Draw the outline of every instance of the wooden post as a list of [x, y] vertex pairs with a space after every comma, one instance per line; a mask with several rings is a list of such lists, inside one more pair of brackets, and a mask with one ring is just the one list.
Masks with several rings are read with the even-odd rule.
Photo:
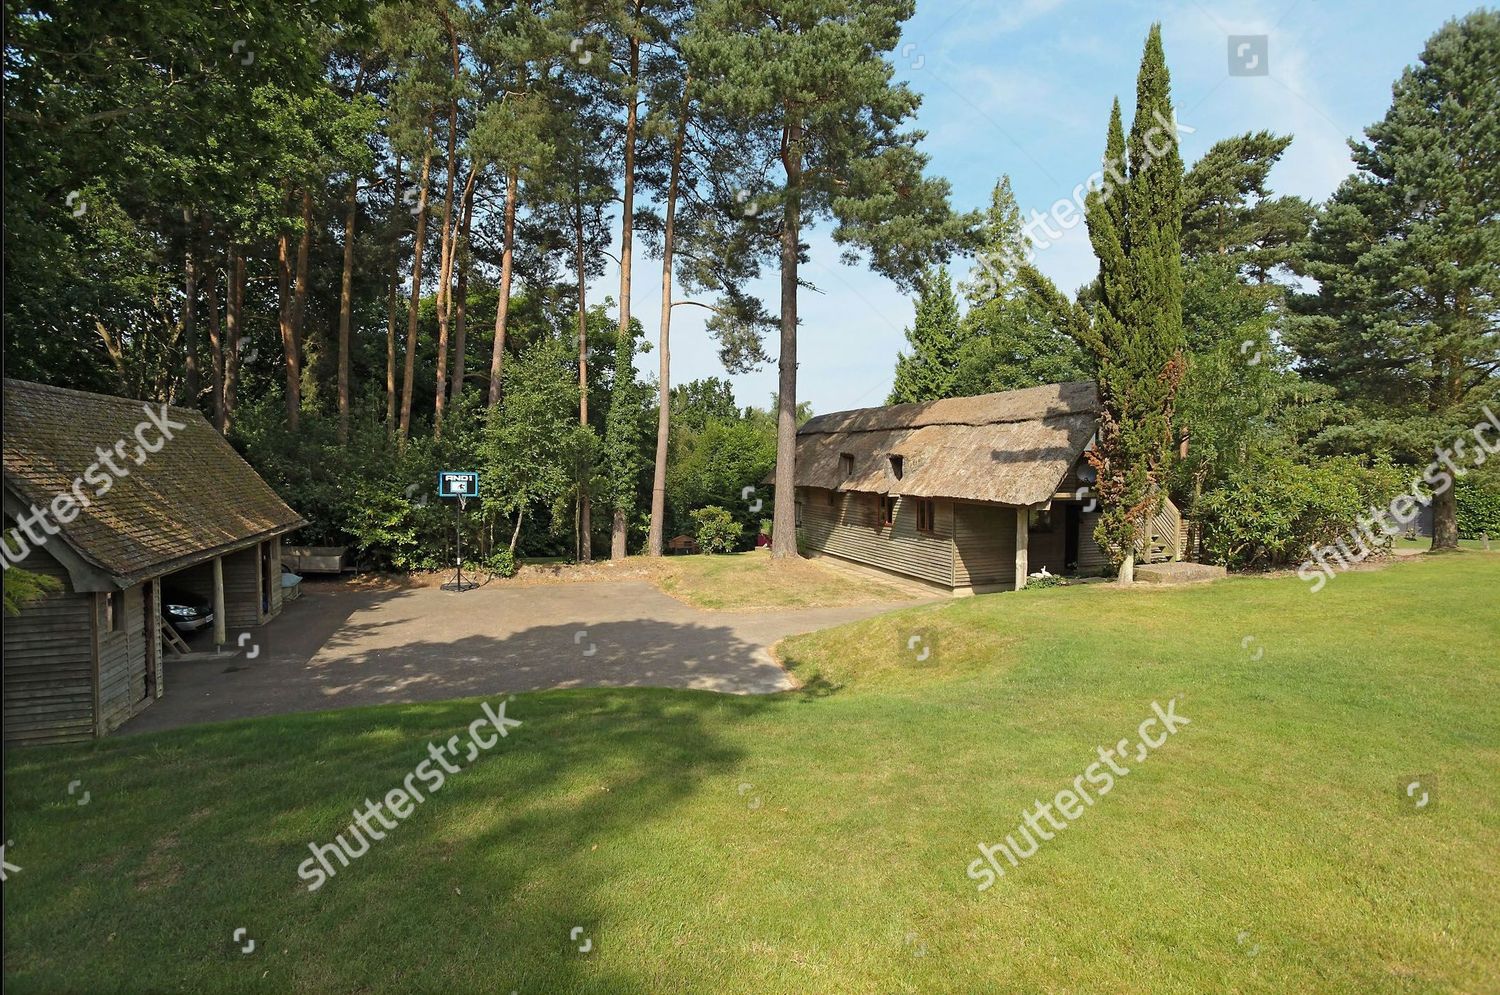
[[1029, 571], [1028, 559], [1029, 547], [1029, 507], [1022, 506], [1016, 509], [1015, 591], [1025, 588]]
[[227, 641], [227, 631], [225, 613], [225, 601], [223, 567], [223, 557], [215, 557], [213, 561], [213, 602], [214, 620], [213, 627], [215, 644], [222, 647]]

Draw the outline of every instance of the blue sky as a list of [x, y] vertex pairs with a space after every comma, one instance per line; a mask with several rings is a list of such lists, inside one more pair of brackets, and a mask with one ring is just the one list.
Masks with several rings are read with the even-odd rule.
[[[1273, 190], [1324, 200], [1351, 170], [1346, 141], [1385, 113], [1392, 83], [1444, 21], [1475, 8], [1442, 0], [1374, 3], [1357, 0], [1189, 0], [1183, 3], [1040, 0], [921, 0], [893, 57], [899, 73], [924, 97], [916, 125], [926, 131], [931, 173], [950, 180], [956, 210], [983, 207], [998, 176], [1009, 173], [1023, 213], [1046, 210], [1099, 167], [1110, 103], [1118, 95], [1128, 123], [1142, 44], [1151, 23], [1160, 20], [1179, 123], [1195, 131], [1181, 135], [1183, 158], [1190, 165], [1220, 138], [1263, 128], [1295, 138], [1271, 177]], [[802, 274], [821, 290], [800, 295], [799, 396], [822, 412], [884, 403], [914, 302], [864, 267], [843, 266], [824, 226], [808, 233], [812, 260]], [[676, 308], [672, 334], [673, 382], [724, 375], [699, 308]], [[1068, 293], [1093, 277], [1096, 265], [1082, 225], [1036, 254], [1036, 264]], [[660, 305], [659, 269], [636, 266], [632, 308], [654, 341]], [[1266, 75], [1229, 75], [1229, 35], [1266, 35]], [[767, 343], [774, 360], [758, 372], [732, 377], [739, 403], [765, 406], [776, 386], [775, 341]], [[774, 274], [756, 289], [776, 309]], [[595, 294], [617, 292], [618, 272], [601, 280]], [[655, 353], [640, 357], [641, 370], [656, 370]]]

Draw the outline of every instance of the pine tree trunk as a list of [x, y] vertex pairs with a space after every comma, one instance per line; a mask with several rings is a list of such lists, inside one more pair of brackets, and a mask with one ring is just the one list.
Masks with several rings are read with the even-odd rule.
[[469, 246], [473, 210], [475, 169], [471, 173], [464, 198], [461, 230], [455, 249], [457, 260], [458, 274], [455, 292], [453, 377], [450, 392], [450, 401], [455, 404], [459, 401], [465, 386], [466, 360], [467, 293], [470, 263]]
[[300, 354], [295, 336], [293, 323], [291, 255], [289, 234], [283, 227], [278, 236], [278, 323], [284, 356], [286, 417], [288, 428], [295, 432], [299, 425], [301, 380], [300, 375]]
[[[394, 434], [397, 416], [396, 411], [397, 400], [396, 379], [397, 307], [400, 277], [400, 226], [398, 226], [396, 240], [392, 248], [392, 261], [387, 304], [388, 308], [386, 389], [386, 425], [388, 437]], [[401, 159], [397, 156], [393, 178], [393, 214], [399, 211], [402, 204], [401, 182], [402, 178]]]
[[[310, 191], [303, 191], [301, 210], [302, 232], [299, 242], [296, 263], [292, 318], [292, 340], [297, 359], [297, 367], [299, 378], [298, 400], [300, 405], [302, 398], [308, 391], [301, 378], [310, 372], [304, 358], [307, 354], [305, 329], [306, 305], [309, 289], [310, 252], [313, 229], [313, 199]], [[319, 354], [326, 356], [326, 350], [313, 349], [312, 353], [316, 358]], [[312, 393], [316, 399], [316, 389]]]
[[1130, 584], [1134, 583], [1135, 564], [1135, 553], [1132, 551], [1127, 553], [1120, 566], [1117, 578], [1118, 582], [1122, 584]]
[[519, 168], [512, 165], [508, 175], [504, 213], [503, 244], [500, 279], [490, 372], [488, 406], [494, 406], [500, 400], [509, 303], [512, 278], [514, 234], [519, 182]]
[[675, 242], [675, 218], [683, 150], [685, 143], [689, 102], [688, 94], [692, 81], [690, 75], [685, 81], [677, 132], [674, 140], [664, 223], [661, 308], [659, 339], [659, 410], [653, 478], [651, 511], [647, 550], [649, 556], [663, 556], [665, 519], [665, 488], [670, 429], [670, 326], [672, 314], [672, 271]]
[[[633, 235], [634, 176], [638, 105], [638, 97], [635, 90], [639, 74], [639, 41], [633, 35], [630, 40], [630, 74], [627, 84], [630, 90], [626, 113], [623, 173], [620, 304], [620, 320], [619, 331], [622, 341], [632, 335], [631, 322], [631, 286]], [[624, 510], [616, 508], [612, 517], [611, 530], [611, 558], [617, 560], [624, 559], [627, 554], [627, 519]], [[616, 368], [614, 381], [617, 386], [634, 377], [634, 370]]]
[[430, 128], [420, 175], [413, 256], [412, 283], [408, 315], [408, 324], [398, 434], [399, 443], [404, 447], [410, 431], [416, 354], [418, 341], [418, 324], [421, 293], [421, 271], [427, 219], [426, 214], [431, 161]]
[[789, 124], [786, 148], [783, 161], [787, 179], [787, 194], [781, 251], [781, 313], [777, 446], [773, 524], [772, 554], [775, 559], [794, 558], [798, 555], [795, 521], [796, 391], [797, 304], [802, 160], [801, 141], [801, 123], [796, 110], [788, 107]]
[[[586, 427], [588, 423], [587, 331], [586, 284], [586, 264], [582, 193], [580, 189], [575, 191], [575, 268], [577, 277], [579, 373], [579, 424]], [[589, 468], [584, 467], [579, 483], [578, 516], [580, 524], [579, 558], [582, 563], [592, 562], [591, 537], [591, 512], [588, 485]]]
[[439, 333], [438, 338], [434, 419], [434, 438], [440, 437], [443, 417], [447, 401], [447, 371], [454, 239], [456, 235], [457, 221], [454, 211], [456, 163], [457, 102], [450, 102], [446, 168], [446, 191], [443, 217], [440, 232], [440, 255], [439, 284], [436, 300]]
[[230, 271], [227, 292], [225, 350], [225, 372], [223, 418], [223, 432], [226, 436], [231, 432], [237, 403], [237, 389], [240, 364], [241, 320], [244, 294], [245, 262], [242, 248], [236, 245], [230, 249]]
[[340, 443], [347, 443], [349, 435], [350, 394], [350, 348], [352, 309], [352, 282], [355, 252], [355, 232], [357, 220], [357, 178], [350, 178], [345, 224], [338, 341], [337, 373], [338, 435]]
[[222, 433], [224, 429], [224, 397], [225, 353], [217, 297], [217, 266], [210, 246], [208, 221], [205, 215], [202, 221], [202, 243], [205, 249], [205, 265], [203, 273], [203, 287], [208, 328], [212, 382], [211, 391], [211, 404], [214, 426]]
[[185, 354], [185, 382], [186, 404], [196, 406], [200, 389], [200, 378], [197, 321], [197, 302], [199, 277], [197, 253], [189, 215], [188, 233], [186, 237], [185, 268], [185, 296], [182, 321], [184, 332]]

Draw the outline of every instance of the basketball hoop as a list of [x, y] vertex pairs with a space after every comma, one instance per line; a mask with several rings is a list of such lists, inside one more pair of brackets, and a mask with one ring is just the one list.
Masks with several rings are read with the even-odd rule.
[[479, 474], [474, 471], [440, 471], [438, 475], [439, 496], [443, 498], [456, 498], [455, 520], [456, 576], [454, 581], [443, 584], [440, 589], [460, 593], [478, 587], [477, 583], [464, 580], [462, 574], [462, 522], [468, 498], [479, 496]]

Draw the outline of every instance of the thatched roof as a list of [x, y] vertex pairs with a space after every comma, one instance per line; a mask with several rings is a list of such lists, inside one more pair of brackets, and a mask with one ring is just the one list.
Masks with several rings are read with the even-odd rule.
[[[812, 418], [798, 432], [796, 485], [831, 489], [1026, 505], [1047, 501], [1094, 436], [1097, 424], [1097, 388], [1091, 380], [983, 395], [833, 413]], [[902, 456], [902, 477], [894, 477], [889, 456]], [[844, 453], [853, 457], [852, 471], [840, 465]]]
[[[306, 524], [196, 410], [170, 406], [167, 417], [181, 425], [154, 455], [137, 447], [136, 426], [149, 420], [140, 401], [7, 379], [3, 380], [3, 458], [5, 486], [25, 502], [42, 508], [73, 487], [92, 465], [102, 473], [96, 447], [108, 449], [124, 439], [126, 456], [115, 460], [129, 475], [113, 476], [112, 486], [100, 496], [93, 481], [78, 488], [91, 502], [70, 523], [57, 523], [62, 541], [123, 586], [169, 572], [286, 532]], [[161, 434], [153, 427], [143, 433], [154, 444]]]

